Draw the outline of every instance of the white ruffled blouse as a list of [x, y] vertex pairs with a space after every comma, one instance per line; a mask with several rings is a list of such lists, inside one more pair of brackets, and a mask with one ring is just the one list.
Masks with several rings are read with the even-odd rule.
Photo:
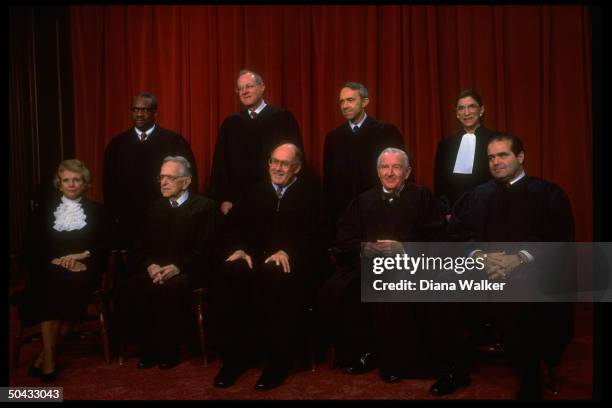
[[81, 203], [81, 196], [76, 200], [72, 200], [64, 196], [62, 196], [60, 204], [54, 212], [55, 220], [53, 228], [57, 231], [68, 231], [79, 230], [86, 226], [86, 215], [83, 210]]

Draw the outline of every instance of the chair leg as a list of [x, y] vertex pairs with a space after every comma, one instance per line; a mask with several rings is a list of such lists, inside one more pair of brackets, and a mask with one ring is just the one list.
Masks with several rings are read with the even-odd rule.
[[315, 372], [316, 370], [316, 353], [314, 347], [314, 342], [312, 333], [309, 333], [308, 338], [308, 353], [310, 362], [311, 372]]
[[20, 356], [20, 352], [22, 341], [22, 335], [23, 329], [20, 324], [19, 330], [15, 332], [13, 338], [12, 355], [11, 353], [12, 361], [11, 359], [12, 365], [12, 370], [16, 370], [18, 367]]
[[106, 307], [103, 300], [99, 299], [97, 304], [99, 321], [100, 323], [100, 332], [104, 353], [104, 357], [107, 364], [111, 364], [111, 356], [109, 340], [108, 331], [108, 315]]
[[123, 342], [121, 341], [119, 344], [118, 359], [119, 365], [124, 365], [125, 363], [125, 346]]
[[335, 369], [337, 361], [336, 360], [336, 353], [335, 346], [333, 345], [331, 345], [329, 349], [328, 359], [329, 365], [331, 369]]
[[206, 338], [204, 330], [204, 312], [205, 314], [203, 302], [198, 302], [197, 307], [196, 305], [197, 320], [200, 348], [202, 355], [202, 361], [204, 367], [208, 367], [208, 354], [206, 344]]

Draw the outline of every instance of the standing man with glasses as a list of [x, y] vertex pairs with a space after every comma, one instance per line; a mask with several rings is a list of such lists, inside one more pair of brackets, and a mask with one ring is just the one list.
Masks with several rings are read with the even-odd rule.
[[179, 345], [186, 332], [186, 324], [190, 322], [191, 288], [209, 284], [210, 256], [214, 236], [221, 217], [215, 202], [190, 190], [192, 175], [189, 160], [180, 156], [169, 156], [164, 159], [158, 178], [162, 197], [157, 199], [146, 212], [130, 261], [129, 267], [132, 271], [129, 278], [121, 282], [117, 288], [115, 300], [115, 311], [122, 341], [134, 337], [141, 341], [140, 358], [136, 366], [142, 370], [157, 365], [161, 368], [171, 368], [180, 361]]
[[378, 156], [384, 148], [391, 147], [404, 149], [404, 143], [402, 135], [395, 125], [381, 122], [366, 114], [365, 110], [370, 101], [367, 88], [362, 84], [348, 81], [340, 91], [339, 98], [340, 111], [347, 121], [327, 134], [324, 146], [323, 179], [323, 192], [327, 209], [327, 213], [333, 229], [341, 214], [353, 198], [378, 184], [378, 177], [375, 163]]
[[439, 142], [436, 151], [434, 175], [435, 191], [441, 212], [445, 215], [446, 220], [450, 220], [452, 207], [462, 194], [487, 181], [491, 178], [488, 166], [487, 151], [488, 141], [495, 132], [488, 129], [483, 125], [485, 107], [478, 92], [472, 89], [460, 91], [456, 98], [456, 116], [462, 126], [460, 130]]
[[239, 198], [240, 193], [250, 186], [267, 178], [266, 160], [274, 147], [282, 142], [290, 142], [303, 149], [298, 123], [290, 111], [268, 105], [263, 98], [265, 86], [262, 76], [252, 71], [244, 69], [239, 72], [235, 90], [239, 97], [244, 109], [225, 118], [219, 129], [214, 155], [208, 194], [221, 204], [222, 214], [227, 214]]
[[302, 153], [296, 145], [287, 142], [274, 149], [268, 161], [269, 178], [248, 188], [244, 199], [237, 202], [227, 217], [221, 240], [225, 261], [216, 278], [209, 304], [210, 344], [221, 356], [223, 366], [213, 382], [216, 387], [224, 388], [232, 386], [248, 368], [258, 363], [262, 357], [267, 357], [263, 372], [255, 386], [257, 390], [272, 389], [282, 384], [292, 368], [299, 342], [298, 328], [309, 297], [313, 294], [326, 257], [325, 248], [322, 242], [318, 187], [302, 177]]
[[159, 197], [159, 186], [155, 179], [164, 158], [169, 155], [177, 155], [184, 156], [190, 162], [192, 174], [192, 190], [197, 191], [197, 173], [191, 148], [181, 135], [161, 127], [155, 123], [158, 113], [158, 103], [155, 95], [145, 92], [141, 92], [133, 97], [131, 109], [132, 128], [114, 137], [107, 146], [104, 154], [103, 185], [104, 201], [113, 219], [114, 225], [114, 249], [132, 249], [142, 216], [150, 204]]

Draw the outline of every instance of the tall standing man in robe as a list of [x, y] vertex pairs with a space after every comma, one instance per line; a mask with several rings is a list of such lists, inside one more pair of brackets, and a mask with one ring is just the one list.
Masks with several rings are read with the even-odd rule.
[[107, 146], [104, 154], [103, 181], [104, 204], [109, 210], [114, 222], [114, 249], [132, 249], [143, 215], [150, 204], [159, 198], [159, 184], [156, 179], [163, 160], [166, 156], [180, 155], [186, 158], [190, 163], [192, 175], [191, 189], [197, 192], [197, 172], [191, 148], [182, 136], [172, 131], [163, 128], [156, 124], [158, 113], [158, 101], [154, 94], [142, 92], [133, 97], [131, 109], [132, 128], [114, 137]]
[[347, 121], [327, 134], [324, 146], [323, 177], [323, 193], [327, 210], [327, 215], [334, 231], [337, 221], [352, 199], [367, 190], [379, 184], [376, 166], [377, 157], [386, 147], [404, 148], [403, 138], [396, 126], [379, 121], [366, 113], [366, 108], [370, 102], [368, 90], [363, 84], [348, 81], [339, 92], [339, 103], [341, 112]]
[[256, 183], [267, 179], [267, 160], [273, 148], [282, 142], [295, 143], [303, 152], [303, 146], [298, 123], [290, 111], [268, 105], [263, 98], [265, 87], [264, 81], [260, 75], [250, 70], [240, 70], [235, 87], [244, 109], [227, 117], [220, 126], [215, 148], [208, 194], [219, 203], [222, 214], [227, 214], [231, 209], [243, 191]]
[[427, 337], [422, 334], [428, 331], [427, 305], [416, 303], [361, 303], [360, 257], [361, 243], [365, 242], [384, 251], [386, 247], [395, 248], [403, 242], [439, 241], [444, 233], [443, 221], [431, 191], [423, 186], [407, 181], [411, 170], [407, 154], [398, 148], [385, 148], [379, 156], [377, 162], [380, 184], [361, 194], [350, 203], [339, 222], [335, 245], [340, 267], [324, 285], [320, 292], [319, 306], [333, 335], [339, 364], [348, 374], [362, 374], [378, 366], [382, 380], [391, 383], [422, 374], [427, 365]]
[[[508, 135], [494, 135], [488, 143], [489, 166], [493, 179], [477, 187], [470, 193], [457, 202], [449, 226], [449, 234], [478, 242], [574, 242], [574, 221], [569, 198], [559, 186], [541, 179], [527, 175], [523, 167], [526, 155], [520, 138]], [[516, 303], [486, 304], [493, 312], [504, 343], [514, 366], [520, 376], [520, 386], [516, 398], [522, 400], [542, 399], [543, 393], [540, 363], [544, 361], [553, 377], [564, 350], [573, 336], [573, 316], [571, 303]], [[524, 249], [515, 252], [489, 252], [486, 272], [489, 279], [510, 279], [514, 273], [523, 273], [528, 264], [539, 260]], [[554, 281], [563, 280], [562, 286], [571, 287], [575, 285], [575, 275], [564, 276], [559, 269], [559, 274]]]
[[450, 218], [452, 206], [462, 194], [487, 181], [491, 178], [488, 166], [487, 153], [487, 145], [490, 138], [495, 132], [486, 128], [483, 124], [485, 109], [481, 96], [475, 90], [467, 89], [457, 95], [455, 108], [457, 118], [461, 125], [461, 129], [438, 143], [435, 159], [434, 178], [435, 187], [434, 191], [440, 207], [447, 220]]

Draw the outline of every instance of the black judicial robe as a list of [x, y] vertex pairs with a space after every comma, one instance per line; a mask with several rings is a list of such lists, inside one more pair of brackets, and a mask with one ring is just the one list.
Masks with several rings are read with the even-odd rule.
[[133, 252], [132, 265], [134, 271], [147, 273], [146, 268], [153, 263], [162, 266], [169, 264], [175, 264], [180, 270], [180, 274], [188, 275], [197, 282], [201, 280], [206, 280], [210, 264], [209, 257], [213, 248], [213, 239], [220, 225], [221, 215], [215, 201], [190, 191], [188, 199], [179, 207], [173, 208], [167, 198], [160, 198], [151, 205], [147, 212]]
[[264, 181], [256, 184], [246, 191], [233, 210], [228, 215], [224, 238], [227, 256], [239, 249], [243, 250], [256, 261], [263, 262], [266, 258], [280, 250], [285, 251], [289, 256], [292, 272], [300, 275], [309, 274], [316, 275], [317, 271], [304, 271], [304, 265], [322, 257], [325, 252], [327, 236], [321, 222], [320, 195], [316, 185], [298, 175], [297, 179], [285, 192], [280, 201], [270, 181]]
[[[319, 304], [323, 314], [330, 320], [332, 330], [341, 330], [335, 335], [337, 348], [343, 359], [351, 360], [374, 347], [381, 372], [396, 374], [424, 363], [428, 322], [428, 310], [425, 304], [379, 303], [362, 304], [352, 292], [360, 280], [360, 256], [361, 242], [374, 242], [378, 240], [393, 240], [401, 242], [443, 241], [444, 225], [433, 195], [426, 187], [408, 181], [398, 197], [390, 201], [384, 197], [380, 185], [361, 194], [350, 203], [339, 222], [334, 250], [340, 268], [333, 274], [320, 291]], [[355, 313], [361, 315], [361, 320], [354, 318]]]
[[[142, 355], [151, 355], [156, 354], [162, 358], [171, 359], [177, 358], [178, 345], [183, 337], [187, 324], [192, 321], [190, 310], [193, 287], [206, 286], [210, 283], [210, 254], [217, 228], [222, 217], [217, 204], [212, 200], [191, 192], [188, 198], [181, 206], [173, 208], [167, 198], [160, 198], [151, 205], [146, 214], [134, 250], [130, 253], [129, 264], [131, 275], [119, 283], [115, 293], [115, 314], [121, 337], [135, 336], [144, 340]], [[161, 285], [153, 283], [146, 268], [151, 264], [166, 265], [173, 264], [179, 268], [180, 272]]]
[[394, 125], [378, 121], [369, 115], [355, 134], [347, 122], [327, 134], [324, 146], [323, 177], [323, 192], [328, 216], [332, 225], [336, 223], [351, 200], [372, 187], [379, 185], [376, 164], [377, 157], [386, 147], [404, 148], [403, 138], [399, 130]]
[[[271, 182], [265, 180], [250, 187], [227, 216], [222, 236], [224, 259], [240, 248], [252, 257], [253, 269], [249, 269], [244, 261], [225, 262], [217, 275], [210, 299], [208, 320], [211, 347], [217, 349], [225, 362], [230, 359], [243, 360], [267, 351], [270, 360], [280, 364], [289, 365], [299, 339], [298, 332], [306, 305], [325, 276], [328, 269], [325, 236], [322, 227], [318, 188], [300, 176], [288, 189], [279, 201]], [[273, 262], [264, 265], [264, 260], [280, 250], [285, 251], [289, 258], [291, 273], [285, 273]]]
[[434, 198], [430, 191], [425, 187], [411, 182], [407, 182], [398, 199], [390, 201], [383, 198], [382, 189], [380, 185], [361, 194], [352, 201], [345, 211], [338, 223], [338, 229], [334, 246], [334, 251], [341, 268], [326, 283], [327, 290], [322, 293], [324, 303], [333, 302], [331, 298], [338, 298], [346, 286], [354, 279], [359, 279], [360, 271], [359, 267], [361, 242], [375, 242], [379, 240], [393, 240], [401, 242], [444, 241], [444, 226]]
[[252, 185], [260, 181], [268, 179], [268, 158], [273, 148], [282, 142], [292, 142], [304, 150], [298, 124], [292, 113], [284, 109], [267, 105], [255, 119], [251, 119], [246, 109], [228, 116], [220, 126], [214, 153], [208, 195], [220, 203], [227, 201], [235, 203], [240, 198], [240, 194]]
[[[78, 321], [85, 317], [86, 311], [93, 292], [100, 284], [100, 279], [108, 260], [108, 217], [102, 205], [81, 196], [80, 204], [86, 217], [86, 225], [81, 229], [69, 231], [56, 231], [53, 227], [55, 219], [54, 213], [60, 204], [61, 195], [56, 195], [55, 199], [49, 200], [36, 208], [29, 218], [24, 247], [24, 257], [30, 273], [29, 291], [25, 293], [23, 304], [18, 302], [22, 324], [26, 326], [43, 321], [51, 320]], [[75, 253], [80, 253], [86, 250], [90, 250], [90, 257], [80, 261], [87, 266], [87, 270], [76, 273], [50, 263], [52, 259]]]
[[453, 172], [462, 137], [467, 132], [463, 129], [439, 141], [436, 151], [434, 173], [434, 190], [436, 197], [439, 201], [441, 211], [446, 214], [450, 212], [453, 205], [462, 194], [491, 179], [491, 175], [488, 165], [487, 149], [489, 140], [496, 132], [489, 130], [483, 126], [479, 126], [474, 133], [476, 136], [476, 144], [472, 174], [458, 174]]
[[[491, 180], [477, 187], [457, 202], [448, 229], [449, 235], [462, 240], [471, 240], [479, 242], [574, 242], [574, 224], [571, 206], [568, 197], [559, 186], [535, 177], [525, 176], [514, 184], [508, 187]], [[507, 336], [506, 340], [515, 351], [517, 358], [521, 359], [534, 353], [551, 363], [555, 364], [559, 362], [563, 351], [573, 336], [573, 319], [571, 303], [513, 303], [500, 305], [497, 311], [500, 318], [500, 330], [506, 331]], [[560, 268], [558, 277], [553, 280], [562, 282], [561, 288], [575, 288], [576, 275], [571, 275], [571, 269]], [[512, 273], [521, 273], [519, 268]]]
[[104, 202], [114, 220], [119, 223], [118, 238], [121, 242], [115, 243], [122, 248], [131, 249], [140, 222], [149, 205], [159, 198], [160, 194], [157, 180], [163, 160], [167, 156], [183, 156], [189, 161], [192, 167], [192, 190], [197, 191], [198, 180], [195, 161], [190, 147], [181, 135], [156, 125], [154, 131], [144, 142], [140, 141], [133, 127], [113, 138], [107, 146], [104, 155], [103, 184]]

